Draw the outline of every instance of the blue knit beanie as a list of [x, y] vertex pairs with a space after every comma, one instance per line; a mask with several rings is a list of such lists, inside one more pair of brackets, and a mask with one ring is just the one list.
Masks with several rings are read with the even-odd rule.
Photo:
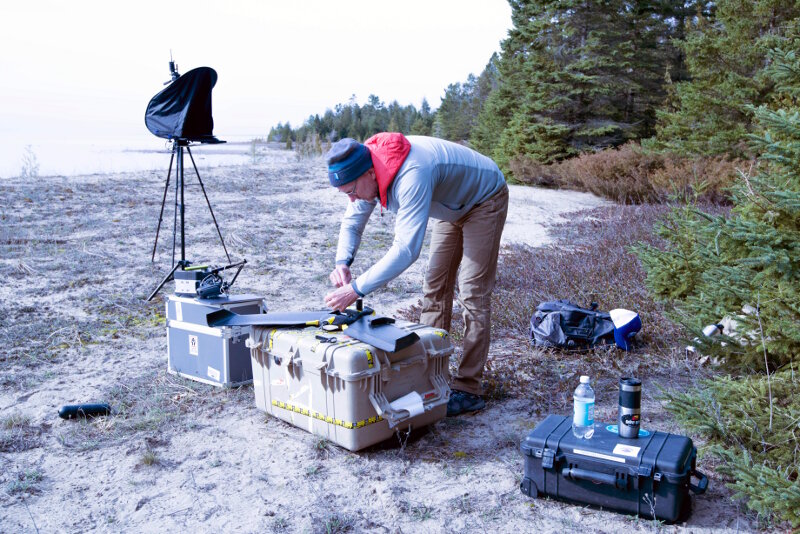
[[372, 160], [369, 150], [362, 144], [351, 138], [345, 138], [336, 142], [327, 153], [328, 175], [331, 186], [338, 187], [353, 181], [359, 177], [372, 167]]

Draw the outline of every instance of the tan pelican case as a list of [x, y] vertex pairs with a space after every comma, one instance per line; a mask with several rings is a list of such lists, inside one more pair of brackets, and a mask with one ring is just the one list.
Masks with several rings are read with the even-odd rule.
[[390, 438], [396, 431], [423, 427], [444, 418], [450, 393], [448, 384], [449, 358], [453, 350], [447, 334], [444, 330], [397, 320], [395, 326], [416, 333], [420, 339], [411, 346], [391, 354], [346, 336], [346, 331], [329, 332], [316, 327], [294, 328], [254, 327], [247, 345], [250, 349], [256, 405], [259, 409], [352, 451], [356, 451]]

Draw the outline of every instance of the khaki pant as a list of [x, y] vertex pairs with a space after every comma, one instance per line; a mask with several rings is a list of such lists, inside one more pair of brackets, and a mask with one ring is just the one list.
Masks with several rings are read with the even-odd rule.
[[424, 285], [424, 295], [421, 323], [450, 331], [454, 290], [457, 276], [459, 285], [459, 302], [463, 308], [463, 316], [465, 324], [464, 351], [451, 388], [482, 395], [481, 381], [490, 343], [491, 294], [494, 287], [500, 240], [507, 214], [509, 193], [506, 186], [486, 201], [474, 207], [463, 217], [454, 223], [436, 220], [433, 226], [430, 250], [430, 259]]

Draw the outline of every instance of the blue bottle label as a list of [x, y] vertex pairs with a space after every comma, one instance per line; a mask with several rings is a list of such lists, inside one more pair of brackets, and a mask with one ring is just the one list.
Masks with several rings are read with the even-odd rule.
[[576, 426], [589, 426], [594, 424], [594, 401], [582, 401], [575, 398], [574, 405], [574, 411], [573, 424]]

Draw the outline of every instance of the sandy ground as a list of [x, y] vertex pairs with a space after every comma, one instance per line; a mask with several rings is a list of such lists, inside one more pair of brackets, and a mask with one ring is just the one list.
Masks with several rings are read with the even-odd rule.
[[[753, 526], [719, 484], [695, 502], [695, 512], [687, 525], [670, 526], [593, 509], [526, 497], [518, 491], [523, 468], [518, 443], [541, 417], [543, 408], [535, 396], [494, 401], [476, 415], [445, 420], [405, 443], [352, 453], [259, 412], [254, 406], [252, 386], [223, 390], [167, 375], [162, 292], [152, 304], [143, 301], [169, 267], [172, 213], [169, 208], [155, 265], [150, 258], [166, 172], [162, 171], [68, 177], [44, 177], [31, 184], [15, 180], [0, 181], [0, 271], [7, 282], [0, 287], [0, 422], [0, 532], [179, 532], [532, 532], [612, 532], [752, 530]], [[201, 174], [232, 256], [249, 260], [236, 285], [236, 292], [264, 295], [272, 312], [320, 308], [335, 250], [339, 219], [348, 199], [326, 186], [322, 160], [297, 161], [292, 153], [276, 150], [264, 154], [251, 166], [202, 169]], [[504, 243], [548, 244], [547, 223], [603, 202], [588, 194], [514, 187]], [[194, 176], [189, 173], [187, 195], [187, 257], [222, 264], [224, 256]], [[387, 288], [369, 297], [368, 304], [386, 315], [418, 302], [427, 247], [420, 261]], [[370, 222], [354, 271], [372, 264], [392, 242], [393, 216], [375, 214]], [[63, 421], [56, 416], [60, 405], [92, 401], [111, 401], [117, 414], [91, 422]], [[493, 345], [492, 356], [507, 350], [500, 339]], [[524, 351], [505, 356], [525, 358]]]

